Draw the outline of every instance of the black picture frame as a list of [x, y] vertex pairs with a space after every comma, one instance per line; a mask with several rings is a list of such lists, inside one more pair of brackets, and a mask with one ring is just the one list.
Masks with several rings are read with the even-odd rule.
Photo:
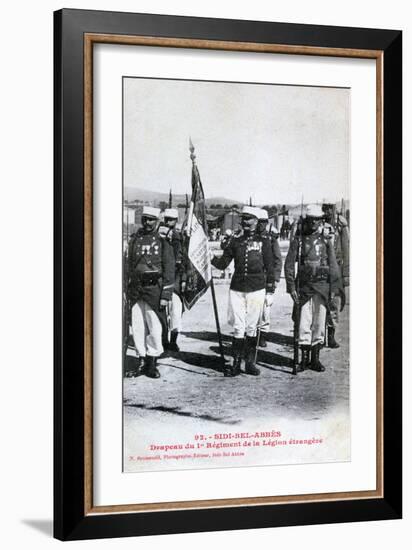
[[[67, 540], [226, 530], [391, 519], [401, 518], [402, 511], [402, 285], [402, 31], [199, 18], [65, 9], [54, 13], [54, 136], [55, 140], [54, 159], [54, 392], [54, 537]], [[95, 514], [85, 512], [86, 479], [85, 474], [85, 394], [84, 377], [85, 353], [84, 337], [85, 323], [85, 244], [84, 38], [87, 33], [156, 37], [296, 46], [381, 51], [383, 63], [382, 95], [383, 101], [383, 239], [383, 302], [384, 320], [382, 331], [384, 341], [383, 362], [383, 494], [381, 498], [348, 499], [320, 502], [304, 502], [171, 510]]]

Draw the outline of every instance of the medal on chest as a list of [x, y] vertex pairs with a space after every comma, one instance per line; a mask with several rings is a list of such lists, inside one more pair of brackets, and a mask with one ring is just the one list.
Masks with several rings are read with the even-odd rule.
[[157, 241], [153, 239], [153, 242], [147, 243], [148, 242], [144, 243], [139, 242], [137, 246], [137, 254], [139, 255], [150, 256], [155, 256], [159, 255], [160, 246], [158, 242]]
[[262, 242], [260, 241], [248, 241], [246, 244], [246, 253], [253, 251], [261, 252], [262, 248]]

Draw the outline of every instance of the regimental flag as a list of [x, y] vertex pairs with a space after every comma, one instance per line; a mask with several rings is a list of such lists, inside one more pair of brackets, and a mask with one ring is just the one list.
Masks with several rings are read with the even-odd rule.
[[187, 280], [186, 287], [183, 298], [186, 306], [189, 310], [206, 291], [210, 285], [212, 277], [209, 245], [208, 240], [208, 229], [206, 219], [206, 215], [204, 194], [198, 169], [195, 161], [194, 148], [190, 141], [190, 147], [192, 163], [192, 194], [185, 228], [182, 228], [186, 235], [187, 267]]

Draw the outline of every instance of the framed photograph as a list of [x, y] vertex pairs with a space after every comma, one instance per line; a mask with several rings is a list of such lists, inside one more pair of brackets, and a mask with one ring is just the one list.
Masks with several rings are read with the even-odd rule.
[[398, 31], [61, 9], [55, 13], [55, 473], [55, 536], [62, 540], [131, 536], [400, 518], [402, 513], [401, 320], [402, 33]]

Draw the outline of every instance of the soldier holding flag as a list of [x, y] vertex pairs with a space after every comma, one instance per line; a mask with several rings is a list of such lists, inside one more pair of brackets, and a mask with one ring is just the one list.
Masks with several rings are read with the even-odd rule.
[[244, 347], [245, 349], [245, 373], [258, 376], [260, 372], [256, 365], [257, 329], [264, 304], [269, 305], [273, 298], [275, 280], [273, 258], [270, 241], [267, 237], [257, 234], [256, 230], [260, 213], [258, 208], [250, 206], [244, 206], [242, 211], [241, 218], [242, 231], [238, 235], [234, 235], [225, 249], [221, 257], [213, 257], [212, 264], [217, 268], [223, 270], [234, 260], [235, 268], [230, 287], [229, 296], [231, 310], [233, 314], [232, 321], [234, 331], [233, 340], [233, 363], [230, 369], [225, 374], [229, 376], [237, 376], [241, 371], [241, 363]]

